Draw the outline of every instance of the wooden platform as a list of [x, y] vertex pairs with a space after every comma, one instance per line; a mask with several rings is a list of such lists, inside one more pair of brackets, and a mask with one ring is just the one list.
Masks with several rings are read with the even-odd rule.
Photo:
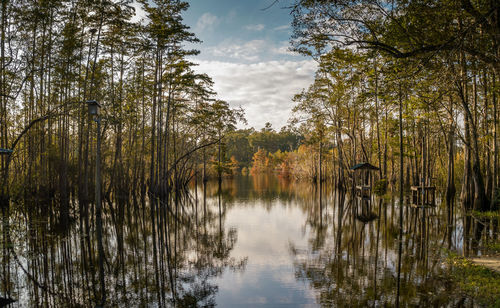
[[436, 203], [436, 196], [435, 198], [436, 187], [432, 186], [428, 186], [424, 187], [420, 186], [411, 186], [411, 198], [410, 203], [412, 207], [418, 208], [422, 208], [435, 207]]
[[355, 188], [356, 197], [361, 198], [365, 200], [371, 200], [371, 186], [363, 185], [357, 185]]

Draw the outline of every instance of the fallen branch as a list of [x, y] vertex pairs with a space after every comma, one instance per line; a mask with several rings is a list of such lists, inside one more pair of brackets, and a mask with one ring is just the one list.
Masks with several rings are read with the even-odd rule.
[[198, 146], [190, 150], [176, 160], [166, 173], [165, 178], [169, 178], [171, 174], [174, 170], [179, 162], [183, 160], [185, 158], [189, 156], [195, 152], [206, 147], [213, 145], [219, 142], [222, 138], [222, 137], [214, 141]]

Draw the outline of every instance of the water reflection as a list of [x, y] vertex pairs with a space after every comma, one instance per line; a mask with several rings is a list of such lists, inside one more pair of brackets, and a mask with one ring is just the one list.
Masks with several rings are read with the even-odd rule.
[[[313, 185], [263, 175], [227, 179], [222, 182], [193, 183], [189, 194], [158, 198], [108, 199], [104, 206], [104, 230], [105, 266], [108, 306], [169, 307], [218, 306], [222, 307], [245, 306], [325, 306], [373, 307], [394, 305], [397, 292], [397, 263], [399, 204], [398, 200], [374, 198], [368, 201], [359, 200], [346, 193], [335, 190], [328, 184]], [[44, 204], [17, 200], [2, 212], [1, 296], [18, 299], [12, 306], [84, 307], [93, 306], [99, 297], [96, 242], [93, 217], [72, 211], [70, 226], [63, 229], [56, 221], [58, 217], [56, 199]], [[400, 299], [402, 306], [455, 306], [459, 304], [473, 304], [472, 300], [460, 297], [446, 277], [447, 267], [443, 262], [443, 248], [461, 251], [467, 249], [468, 238], [457, 213], [452, 218], [441, 209], [415, 209], [405, 207]], [[75, 200], [72, 208], [79, 208]], [[89, 214], [95, 210], [90, 206]]]

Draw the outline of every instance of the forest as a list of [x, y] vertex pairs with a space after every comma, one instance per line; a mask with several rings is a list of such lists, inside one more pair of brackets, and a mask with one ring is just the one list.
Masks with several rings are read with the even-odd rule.
[[[497, 243], [500, 202], [499, 124], [500, 68], [500, 4], [493, 0], [386, 1], [372, 0], [277, 0], [265, 9], [284, 9], [292, 17], [290, 50], [318, 63], [313, 82], [299, 93], [291, 93], [293, 113], [286, 126], [277, 131], [269, 122], [262, 129], [246, 128], [245, 110], [218, 98], [211, 76], [195, 72], [196, 44], [202, 44], [182, 18], [190, 3], [178, 0], [137, 0], [147, 20], [136, 20], [133, 2], [108, 0], [92, 1], [45, 0], [41, 1], [2, 1], [0, 11], [0, 204], [2, 211], [2, 297], [20, 297], [19, 277], [25, 275], [29, 290], [30, 306], [86, 306], [90, 304], [115, 306], [134, 300], [137, 305], [177, 306], [212, 305], [215, 288], [206, 281], [222, 274], [223, 268], [242, 269], [246, 261], [229, 257], [237, 238], [233, 229], [223, 229], [222, 181], [236, 177], [274, 174], [289, 181], [333, 189], [347, 195], [354, 191], [356, 177], [350, 168], [365, 161], [373, 166], [374, 188], [377, 194], [399, 198], [397, 231], [399, 246], [396, 307], [399, 302], [403, 234], [409, 213], [401, 204], [410, 197], [412, 187], [435, 187], [446, 224], [450, 229], [458, 212], [469, 218], [462, 227], [474, 235], [466, 241], [476, 250], [487, 241]], [[205, 182], [218, 179], [218, 207], [198, 211], [198, 201], [207, 199]], [[198, 270], [197, 277], [181, 274], [183, 270], [192, 271], [192, 265]], [[129, 264], [134, 264], [134, 278], [126, 277]], [[88, 113], [93, 102], [98, 102], [97, 114]], [[28, 239], [24, 245], [14, 243], [25, 233]], [[204, 198], [198, 197], [198, 186], [203, 184]], [[190, 261], [194, 247], [198, 249], [196, 261]], [[134, 287], [135, 297], [126, 295], [126, 289]], [[185, 285], [197, 282], [191, 291]]]
[[[498, 89], [497, 78], [500, 68], [498, 58], [499, 39], [498, 4], [489, 1], [473, 3], [469, 0], [431, 3], [415, 1], [392, 4], [388, 9], [382, 3], [369, 1], [356, 6], [349, 1], [344, 2], [326, 1], [300, 1], [293, 6], [294, 30], [292, 41], [295, 50], [316, 58], [320, 65], [314, 84], [295, 97], [297, 118], [309, 123], [311, 137], [318, 138], [319, 149], [327, 137], [335, 141], [339, 170], [360, 160], [377, 162], [381, 178], [387, 179], [390, 184], [395, 184], [399, 175], [399, 185], [429, 183], [433, 178], [445, 181], [447, 205], [451, 207], [457, 190], [465, 208], [486, 211], [497, 207], [498, 167]], [[344, 175], [341, 170], [336, 178], [342, 183]], [[455, 186], [458, 177], [460, 188]]]

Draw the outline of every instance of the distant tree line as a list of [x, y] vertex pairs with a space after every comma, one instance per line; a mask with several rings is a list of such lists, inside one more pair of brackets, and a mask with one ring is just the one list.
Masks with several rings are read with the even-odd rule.
[[[243, 173], [247, 174], [252, 166], [253, 158], [256, 153], [263, 150], [267, 153], [271, 153], [293, 151], [297, 149], [301, 143], [303, 137], [300, 132], [284, 126], [280, 131], [275, 131], [270, 123], [266, 123], [264, 127], [260, 130], [255, 130], [254, 128], [246, 129], [236, 129], [228, 133], [222, 141], [222, 159], [220, 167], [224, 170], [224, 175], [233, 175]], [[217, 176], [218, 162], [218, 153], [212, 152], [211, 154], [212, 168], [207, 175], [213, 177]]]

